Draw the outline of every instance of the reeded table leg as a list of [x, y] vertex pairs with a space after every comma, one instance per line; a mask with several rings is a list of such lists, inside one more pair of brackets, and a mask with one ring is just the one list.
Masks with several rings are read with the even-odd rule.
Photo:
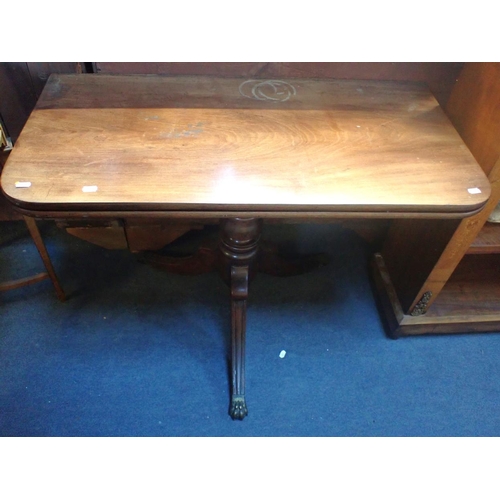
[[232, 366], [232, 389], [230, 414], [233, 419], [238, 419], [242, 420], [248, 413], [245, 398], [245, 346], [246, 324], [246, 312], [248, 292], [248, 280], [249, 270], [248, 266], [231, 266], [231, 328], [232, 354], [231, 358]]
[[230, 285], [231, 293], [231, 301], [232, 379], [232, 388], [230, 412], [231, 418], [242, 420], [248, 413], [245, 397], [245, 350], [246, 312], [249, 280], [254, 271], [252, 265], [256, 259], [262, 224], [261, 220], [251, 218], [245, 219], [241, 218], [221, 219], [221, 230], [219, 247], [221, 254], [221, 271], [224, 279]]

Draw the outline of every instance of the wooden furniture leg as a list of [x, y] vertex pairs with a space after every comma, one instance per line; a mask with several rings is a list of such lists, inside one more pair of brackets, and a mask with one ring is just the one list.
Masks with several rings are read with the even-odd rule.
[[[301, 255], [282, 255], [276, 245], [260, 241], [254, 267], [255, 272], [281, 277], [295, 276], [306, 273], [328, 264], [329, 260], [327, 254], [322, 253]], [[145, 251], [140, 253], [138, 260], [159, 269], [176, 274], [191, 275], [198, 275], [216, 270], [219, 253], [217, 240], [206, 239], [193, 254], [184, 257], [164, 255], [154, 251]]]
[[230, 412], [231, 418], [242, 420], [248, 413], [245, 397], [245, 347], [246, 325], [246, 313], [248, 293], [248, 282], [249, 270], [248, 266], [231, 266], [231, 360], [232, 388]]
[[51, 280], [55, 289], [58, 298], [62, 301], [66, 300], [65, 294], [59, 282], [47, 251], [37, 225], [35, 219], [27, 216], [23, 216], [32, 238], [45, 266], [47, 273]]
[[233, 419], [242, 420], [248, 413], [245, 396], [245, 350], [246, 312], [249, 280], [255, 273], [255, 264], [261, 232], [262, 221], [254, 218], [221, 219], [221, 229], [219, 245], [220, 257], [219, 266], [223, 279], [229, 284], [231, 291], [231, 328], [232, 354], [231, 358], [232, 386], [231, 403], [229, 413]]

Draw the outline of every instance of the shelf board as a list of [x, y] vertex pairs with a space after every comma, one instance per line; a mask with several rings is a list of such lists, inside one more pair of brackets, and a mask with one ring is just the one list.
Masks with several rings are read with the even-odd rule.
[[443, 289], [426, 314], [427, 318], [439, 318], [445, 316], [451, 317], [456, 316], [468, 316], [475, 317], [484, 315], [488, 316], [495, 315], [500, 316], [500, 255], [467, 255], [462, 260]]
[[500, 223], [495, 223], [487, 222], [482, 228], [480, 233], [467, 252], [469, 254], [483, 254], [500, 253]]
[[403, 313], [381, 255], [376, 255], [372, 264], [372, 269], [378, 297], [388, 324], [391, 336], [395, 337], [421, 334], [492, 332], [500, 332], [500, 254], [486, 255], [482, 254], [465, 256], [439, 295], [431, 305], [426, 314], [419, 316], [410, 316]]

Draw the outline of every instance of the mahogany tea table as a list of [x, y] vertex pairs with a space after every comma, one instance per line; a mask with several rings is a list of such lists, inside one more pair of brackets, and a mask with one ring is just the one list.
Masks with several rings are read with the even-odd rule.
[[318, 221], [338, 218], [458, 220], [478, 212], [491, 196], [488, 180], [429, 90], [421, 84], [398, 82], [296, 79], [285, 80], [231, 79], [208, 77], [118, 76], [84, 74], [76, 75], [51, 75], [2, 172], [1, 183], [5, 196], [25, 216], [60, 220], [141, 218], [221, 220], [217, 264], [231, 289], [232, 385], [230, 416], [242, 420], [247, 414], [244, 364], [248, 283], [258, 257], [262, 224], [271, 219]]

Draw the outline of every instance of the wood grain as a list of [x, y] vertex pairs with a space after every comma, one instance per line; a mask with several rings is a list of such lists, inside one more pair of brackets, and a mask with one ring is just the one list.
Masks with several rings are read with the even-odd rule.
[[[27, 210], [122, 210], [233, 211], [288, 212], [312, 212], [441, 213], [460, 217], [483, 206], [490, 194], [489, 182], [429, 91], [421, 85], [393, 82], [314, 80], [294, 79], [277, 88], [258, 80], [244, 85], [245, 80], [200, 77], [115, 76], [81, 74], [51, 76], [38, 103], [5, 166], [2, 178], [2, 189], [15, 204]], [[31, 181], [31, 189], [15, 189], [15, 181]], [[96, 192], [82, 192], [83, 186], [97, 186]], [[259, 100], [251, 96], [257, 84]], [[479, 188], [479, 194], [470, 194], [469, 188]]]
[[441, 106], [445, 106], [449, 97], [451, 90], [464, 64], [459, 62], [335, 62], [249, 62], [245, 63], [229, 62], [158, 62], [154, 63], [142, 62], [98, 62], [94, 64], [97, 72], [104, 74], [138, 74], [189, 75], [207, 75], [231, 77], [280, 78], [313, 78], [383, 80], [425, 82], [433, 93]]
[[500, 63], [467, 63], [460, 75], [448, 103], [446, 110], [456, 128], [487, 175], [488, 175], [500, 156]]

